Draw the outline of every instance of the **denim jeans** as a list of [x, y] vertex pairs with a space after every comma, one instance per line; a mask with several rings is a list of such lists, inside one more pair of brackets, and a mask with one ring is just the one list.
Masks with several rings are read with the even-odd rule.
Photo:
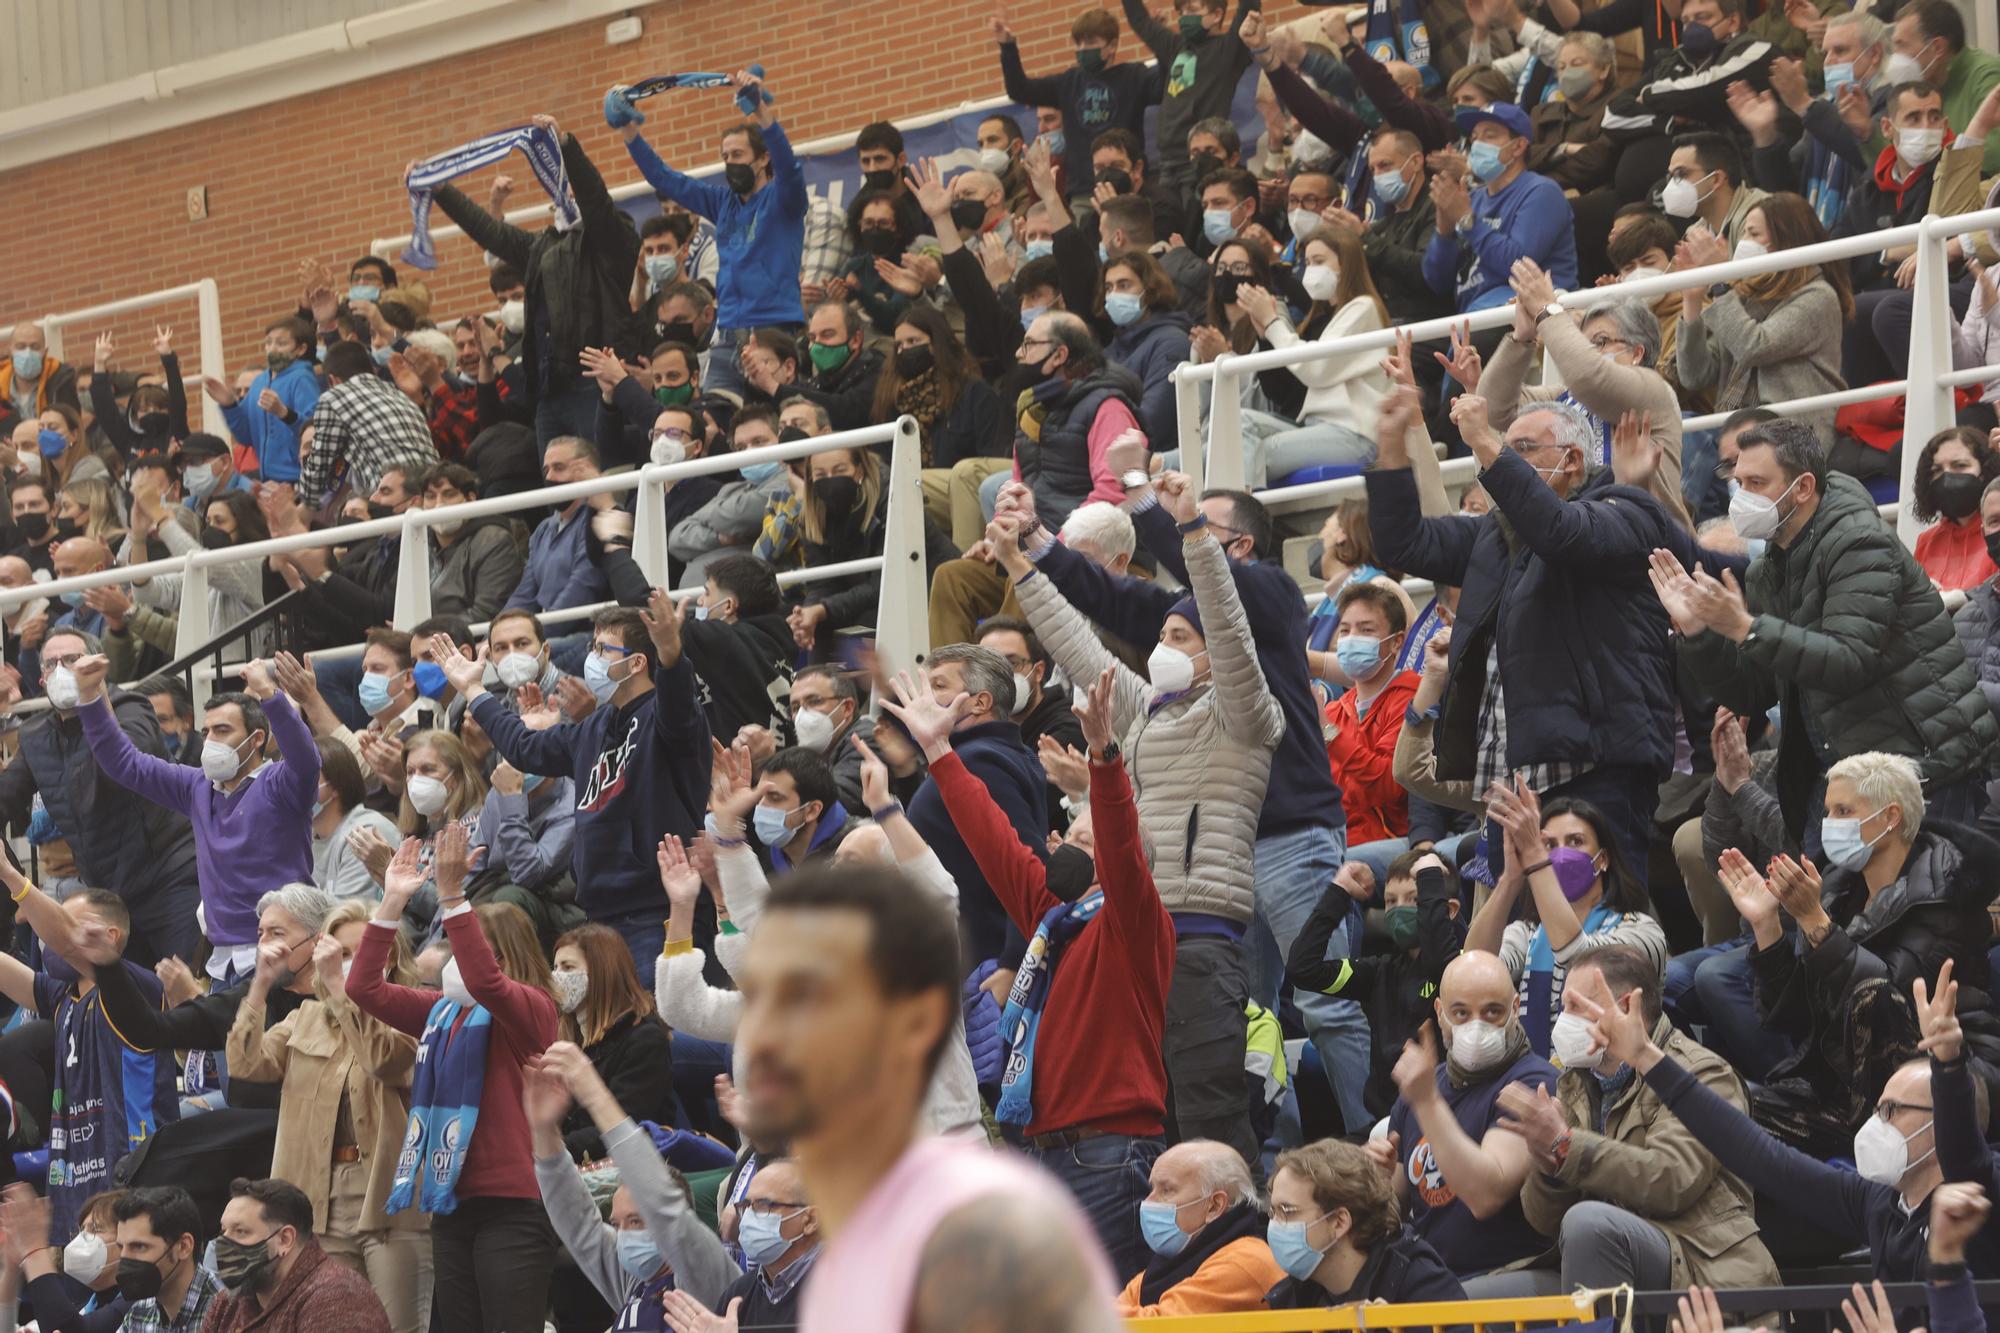
[[[1255, 850], [1256, 915], [1249, 937], [1253, 996], [1268, 1007], [1279, 1004], [1286, 955], [1342, 862], [1345, 849], [1345, 829], [1310, 827], [1258, 839]], [[1371, 1059], [1368, 1021], [1356, 1002], [1296, 991], [1294, 999], [1309, 1036], [1331, 1076], [1346, 1127], [1351, 1133], [1371, 1123], [1363, 1099]], [[1330, 942], [1329, 958], [1347, 955], [1348, 937], [1338, 931]]]
[[602, 918], [597, 922], [614, 930], [624, 939], [633, 957], [641, 984], [649, 993], [652, 989], [655, 967], [664, 946], [665, 919], [661, 913], [652, 910]]
[[1397, 837], [1352, 845], [1346, 850], [1345, 859], [1365, 864], [1373, 874], [1376, 888], [1372, 901], [1380, 903], [1386, 885], [1386, 873], [1390, 864], [1410, 849], [1409, 838]]
[[558, 671], [566, 675], [582, 677], [584, 660], [588, 656], [594, 637], [594, 630], [586, 628], [579, 631], [563, 635], [549, 640], [550, 662]]
[[1761, 1082], [1793, 1049], [1792, 1041], [1762, 1025], [1756, 1012], [1750, 941], [1745, 937], [1728, 943], [1694, 950], [1669, 960], [1662, 997], [1666, 1012], [1679, 1028], [1701, 1027], [1703, 1044], [1730, 1062], [1751, 1082]]
[[372, 719], [358, 699], [358, 688], [363, 673], [360, 657], [314, 662], [313, 669], [321, 695], [338, 718], [352, 729], [358, 731], [365, 729]]
[[1044, 1149], [1021, 1143], [1022, 1152], [1037, 1160], [1063, 1183], [1089, 1218], [1112, 1264], [1120, 1287], [1145, 1266], [1150, 1253], [1143, 1240], [1138, 1221], [1138, 1207], [1150, 1191], [1150, 1169], [1165, 1147], [1163, 1138], [1109, 1134]]

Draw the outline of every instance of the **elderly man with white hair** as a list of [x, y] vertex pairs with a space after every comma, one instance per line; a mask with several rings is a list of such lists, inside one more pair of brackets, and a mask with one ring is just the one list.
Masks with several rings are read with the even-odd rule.
[[1516, 413], [1503, 441], [1488, 423], [1485, 399], [1465, 394], [1452, 413], [1482, 469], [1479, 479], [1495, 508], [1481, 517], [1423, 516], [1405, 439], [1419, 412], [1415, 390], [1405, 387], [1385, 401], [1378, 424], [1378, 463], [1365, 477], [1380, 563], [1462, 589], [1436, 736], [1438, 775], [1484, 792], [1503, 776], [1519, 775], [1535, 792], [1587, 801], [1602, 813], [1629, 865], [1643, 878], [1659, 784], [1673, 768], [1677, 729], [1675, 673], [1667, 617], [1647, 604], [1648, 556], [1655, 547], [1671, 551], [1686, 568], [1696, 560], [1692, 537], [1649, 492], [1620, 484], [1601, 462], [1602, 441], [1590, 416], [1575, 404], [1549, 401]]
[[1133, 1277], [1118, 1298], [1118, 1313], [1127, 1319], [1240, 1312], [1267, 1309], [1266, 1294], [1285, 1278], [1264, 1237], [1268, 1223], [1244, 1159], [1230, 1145], [1211, 1139], [1188, 1139], [1168, 1149], [1152, 1164], [1149, 1193], [1140, 1206], [1140, 1228], [1150, 1253], [1145, 1268]]

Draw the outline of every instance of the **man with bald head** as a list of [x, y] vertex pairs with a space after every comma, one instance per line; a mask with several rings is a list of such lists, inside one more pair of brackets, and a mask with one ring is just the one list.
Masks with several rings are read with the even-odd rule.
[[1558, 1072], [1533, 1052], [1519, 1020], [1517, 988], [1506, 965], [1496, 954], [1468, 949], [1445, 967], [1436, 1004], [1435, 1034], [1446, 1058], [1439, 1068], [1430, 1026], [1406, 1047], [1392, 1074], [1400, 1095], [1390, 1114], [1388, 1138], [1369, 1145], [1387, 1170], [1410, 1224], [1462, 1278], [1478, 1275], [1542, 1252], [1547, 1243], [1529, 1224], [1522, 1210], [1521, 1191], [1534, 1162], [1521, 1136], [1502, 1127], [1501, 1092], [1514, 1084], [1529, 1090], [1553, 1089]]
[[33, 420], [52, 405], [64, 405], [81, 414], [76, 369], [49, 355], [44, 328], [39, 324], [25, 319], [15, 324], [10, 337], [9, 358], [0, 368], [0, 410], [6, 418]]
[[1149, 1193], [1140, 1206], [1140, 1228], [1150, 1254], [1144, 1269], [1133, 1277], [1118, 1298], [1118, 1313], [1128, 1319], [1250, 1311], [1267, 1309], [1265, 1295], [1284, 1278], [1264, 1239], [1267, 1222], [1243, 1157], [1228, 1144], [1212, 1139], [1190, 1139], [1168, 1149], [1152, 1165]]
[[[0, 627], [4, 627], [4, 635], [8, 656], [8, 664], [20, 669], [24, 652], [37, 651], [49, 624], [47, 597], [36, 597], [0, 612]], [[18, 590], [32, 585], [34, 571], [24, 557], [16, 555], [0, 556], [0, 590]]]
[[[79, 536], [59, 543], [54, 549], [52, 557], [54, 578], [61, 579], [107, 570], [112, 566], [112, 553], [104, 543], [94, 538]], [[56, 620], [53, 628], [74, 628], [101, 637], [105, 628], [105, 615], [85, 604], [83, 592], [62, 595], [69, 608]]]

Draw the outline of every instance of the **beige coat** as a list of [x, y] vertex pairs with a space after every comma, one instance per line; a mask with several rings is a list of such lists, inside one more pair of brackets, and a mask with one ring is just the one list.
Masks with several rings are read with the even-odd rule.
[[356, 1139], [369, 1175], [362, 1225], [368, 1231], [390, 1228], [420, 1230], [428, 1226], [428, 1216], [413, 1207], [393, 1215], [384, 1212], [409, 1115], [408, 1091], [417, 1050], [416, 1040], [359, 1011], [342, 991], [303, 1005], [267, 1031], [264, 1005], [246, 995], [228, 1037], [226, 1051], [230, 1073], [253, 1081], [283, 1084], [271, 1175], [295, 1183], [312, 1201], [317, 1230], [326, 1230], [334, 1137], [342, 1091], [347, 1093]]
[[[1652, 1223], [1666, 1235], [1672, 1252], [1671, 1289], [1696, 1283], [1722, 1288], [1780, 1286], [1776, 1265], [1759, 1237], [1750, 1187], [1719, 1163], [1641, 1078], [1634, 1078], [1609, 1110], [1603, 1134], [1579, 1127], [1554, 1184], [1540, 1171], [1530, 1173], [1521, 1198], [1528, 1222], [1546, 1235], [1555, 1236], [1570, 1205], [1589, 1200], [1616, 1205]], [[1655, 1042], [1713, 1092], [1747, 1115], [1748, 1105], [1744, 1085], [1726, 1062], [1679, 1031], [1663, 1016], [1652, 1034]], [[1555, 1092], [1573, 1126], [1588, 1126], [1596, 1121], [1592, 1101], [1602, 1095], [1592, 1072], [1577, 1068], [1563, 1073]]]

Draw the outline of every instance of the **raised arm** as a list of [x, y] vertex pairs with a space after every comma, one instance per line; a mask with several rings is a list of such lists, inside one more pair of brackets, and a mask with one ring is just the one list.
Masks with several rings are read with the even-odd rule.
[[1091, 681], [1108, 668], [1116, 672], [1117, 689], [1114, 701], [1114, 727], [1122, 734], [1153, 698], [1154, 689], [1107, 650], [1092, 625], [1019, 550], [1017, 518], [1008, 515], [997, 517], [988, 530], [998, 562], [1014, 582], [1016, 594], [1031, 624], [1067, 677], [1074, 681]]
[[1432, 1148], [1443, 1179], [1477, 1219], [1484, 1220], [1498, 1213], [1518, 1198], [1533, 1163], [1525, 1143], [1519, 1135], [1495, 1126], [1476, 1143], [1460, 1124], [1438, 1087], [1436, 1061], [1430, 1046], [1434, 1024], [1427, 1022], [1417, 1039], [1407, 1044], [1392, 1073], [1399, 1090], [1410, 1106]]
[[110, 779], [159, 805], [188, 815], [196, 783], [206, 781], [201, 771], [140, 752], [119, 725], [105, 686], [109, 663], [102, 654], [92, 654], [81, 659], [74, 668], [79, 692], [78, 712], [85, 738], [98, 765]]
[[493, 215], [448, 183], [435, 188], [432, 197], [436, 205], [480, 247], [525, 271], [528, 265], [534, 234]]
[[511, 1033], [521, 1046], [539, 1051], [555, 1038], [557, 1028], [555, 1003], [543, 990], [509, 978], [502, 970], [493, 947], [463, 894], [469, 843], [463, 823], [454, 821], [446, 823], [436, 836], [433, 863], [446, 934], [468, 993], [492, 1014], [496, 1026]]
[[[1241, 745], [1272, 748], [1283, 737], [1284, 716], [1271, 691], [1251, 639], [1248, 619], [1222, 547], [1205, 526], [1184, 536], [1185, 552], [1197, 607], [1201, 615], [1223, 729]], [[1181, 477], [1182, 487], [1180, 501], [1193, 511], [1192, 488]]]

